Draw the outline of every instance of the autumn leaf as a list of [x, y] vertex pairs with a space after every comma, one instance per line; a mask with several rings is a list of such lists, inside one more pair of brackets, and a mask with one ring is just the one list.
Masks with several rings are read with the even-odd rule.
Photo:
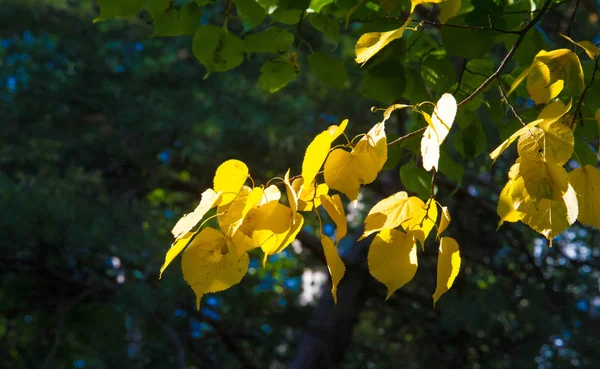
[[388, 291], [386, 301], [392, 295], [394, 291], [401, 287], [413, 279], [418, 267], [416, 242], [412, 236], [400, 231], [386, 228], [376, 235], [370, 246], [368, 254], [368, 266], [371, 275], [386, 286]]
[[337, 244], [331, 239], [325, 235], [321, 234], [321, 241], [332, 283], [332, 293], [334, 301], [337, 305], [337, 287], [344, 275], [346, 269], [337, 249]]
[[289, 176], [290, 172], [289, 168], [284, 177], [284, 184], [286, 188], [286, 191], [289, 205], [292, 211], [292, 214], [295, 216], [298, 210], [299, 195], [297, 194], [302, 192], [303, 183], [303, 179], [301, 179], [302, 182], [298, 182], [299, 186], [299, 190], [294, 189], [290, 182], [290, 178]]
[[434, 203], [429, 208], [422, 200], [417, 197], [408, 197], [407, 192], [401, 191], [377, 203], [369, 212], [365, 220], [365, 226], [363, 235], [359, 239], [359, 240], [364, 238], [373, 233], [386, 229], [392, 229], [401, 226], [408, 232], [423, 244], [426, 237], [433, 227], [437, 218], [437, 208]]
[[461, 258], [458, 244], [455, 239], [448, 237], [441, 237], [438, 256], [437, 279], [436, 289], [433, 295], [434, 306], [442, 295], [446, 293], [452, 286], [459, 272], [461, 264]]
[[183, 276], [185, 280], [191, 287], [196, 295], [196, 301], [197, 309], [199, 309], [201, 297], [207, 293], [219, 292], [239, 283], [248, 270], [249, 258], [246, 252], [238, 257], [233, 244], [227, 241], [226, 236], [222, 233], [215, 229], [206, 227], [202, 230], [187, 248], [183, 254], [182, 261], [182, 266]]
[[302, 176], [305, 184], [311, 184], [320, 170], [328, 155], [333, 141], [343, 133], [349, 121], [346, 119], [338, 126], [335, 125], [331, 126], [320, 134], [316, 136], [307, 148], [303, 161], [302, 168]]
[[241, 161], [232, 159], [225, 162], [218, 167], [213, 181], [214, 185], [214, 190], [222, 193], [221, 205], [229, 204], [235, 198], [247, 179], [249, 174], [247, 166]]
[[524, 181], [524, 185], [528, 193], [532, 198], [537, 200], [546, 199], [557, 201], [561, 201], [564, 194], [567, 190], [569, 186], [568, 176], [566, 171], [562, 166], [550, 163], [537, 159], [521, 157], [519, 172]]
[[536, 55], [532, 64], [516, 78], [506, 96], [511, 94], [526, 77], [527, 79], [527, 89], [533, 101], [539, 104], [546, 103], [558, 95], [562, 90], [564, 86], [568, 87], [574, 94], [580, 93], [583, 88], [584, 83], [583, 78], [583, 72], [580, 61], [576, 54], [567, 49], [560, 49], [547, 52], [543, 50]]
[[172, 244], [171, 248], [167, 252], [165, 256], [165, 260], [163, 264], [160, 269], [159, 279], [162, 278], [162, 274], [168, 266], [179, 254], [185, 248], [196, 233], [197, 232], [188, 232], [183, 236]]
[[355, 58], [356, 63], [363, 65], [377, 53], [391, 42], [402, 37], [405, 30], [409, 24], [411, 20], [406, 20], [403, 26], [395, 30], [384, 32], [371, 32], [363, 34], [358, 41], [355, 48], [356, 60]]
[[339, 242], [342, 238], [346, 236], [347, 232], [347, 226], [345, 213], [342, 201], [339, 195], [336, 194], [332, 196], [326, 195], [320, 195], [321, 203], [329, 216], [336, 225], [336, 241]]
[[317, 208], [322, 205], [321, 204], [320, 196], [328, 193], [329, 189], [328, 185], [325, 183], [317, 184], [315, 179], [310, 185], [303, 185], [304, 181], [302, 178], [293, 181], [292, 184], [293, 189], [298, 193], [299, 191], [298, 206], [298, 211], [313, 211], [313, 206]]
[[490, 154], [490, 158], [494, 161], [518, 138], [524, 133], [535, 127], [543, 121], [543, 119], [538, 119], [528, 124], [514, 133], [500, 145], [494, 150]]
[[348, 152], [343, 149], [339, 148], [332, 151], [326, 161], [324, 167], [324, 175], [325, 181], [331, 189], [339, 190], [347, 196], [352, 201], [357, 199], [360, 187], [360, 185], [373, 182], [387, 159], [387, 144], [384, 123], [378, 123], [358, 142], [351, 152]]
[[600, 173], [597, 168], [589, 165], [574, 170], [569, 173], [569, 181], [577, 194], [579, 206], [579, 210], [578, 219], [581, 223], [593, 226], [600, 229]]
[[222, 202], [222, 192], [216, 192], [212, 189], [208, 189], [202, 193], [200, 203], [193, 212], [185, 215], [181, 218], [179, 220], [171, 231], [175, 238], [177, 240], [184, 236], [196, 226], [202, 219], [207, 212], [218, 204], [221, 199]]
[[439, 147], [445, 140], [454, 121], [457, 111], [457, 103], [455, 99], [451, 94], [444, 93], [437, 103], [430, 121], [426, 118], [428, 125], [422, 137], [421, 144], [421, 152], [423, 159], [423, 166], [425, 170], [429, 171], [433, 168], [437, 170], [440, 153]]
[[[500, 218], [497, 227], [496, 232], [504, 222], [516, 222], [521, 220], [523, 215], [518, 211], [516, 210], [512, 195], [513, 190], [515, 190], [514, 180], [513, 177], [507, 183], [501, 192], [498, 200], [497, 211]], [[516, 170], [518, 174], [518, 169], [519, 163], [512, 166], [514, 167], [517, 166]]]
[[249, 211], [259, 205], [264, 195], [262, 188], [258, 187], [251, 189], [247, 186], [243, 186], [238, 195], [232, 202], [224, 206], [220, 206], [218, 209], [219, 217], [219, 224], [222, 231], [230, 237], [238, 230]]
[[441, 234], [446, 230], [451, 221], [451, 217], [448, 208], [444, 206], [443, 208], [442, 206], [442, 213], [440, 218], [440, 222], [438, 226], [437, 238], [439, 239]]
[[560, 34], [563, 38], [567, 39], [570, 42], [584, 49], [586, 53], [590, 58], [591, 59], [595, 59], [595, 57], [600, 56], [600, 48], [595, 44], [589, 41], [582, 41], [576, 42], [567, 36], [562, 34]]

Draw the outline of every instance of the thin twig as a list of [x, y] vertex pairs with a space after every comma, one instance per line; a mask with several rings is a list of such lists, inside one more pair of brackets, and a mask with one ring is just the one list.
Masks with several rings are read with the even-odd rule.
[[454, 92], [454, 94], [455, 96], [460, 88], [465, 70], [466, 70], [466, 66], [467, 62], [465, 58], [462, 58], [462, 67], [459, 75], [458, 82], [457, 86]]
[[400, 137], [393, 141], [387, 144], [387, 146], [391, 146], [399, 144], [404, 141], [411, 138], [424, 132], [427, 127], [424, 127], [412, 132]]
[[[574, 22], [576, 14], [577, 11], [579, 6], [580, 0], [576, 0], [576, 2], [573, 10], [571, 15], [571, 19], [570, 20], [566, 31], [566, 35], [570, 37], [571, 36], [571, 32], [572, 26]], [[563, 47], [567, 41], [566, 39], [564, 40], [563, 41]]]
[[586, 93], [594, 81], [597, 72], [599, 68], [599, 65], [600, 57], [596, 56], [595, 60], [595, 64], [593, 72], [591, 78], [589, 82], [586, 86], [578, 102], [575, 110], [573, 115], [573, 119], [571, 123], [571, 127], [572, 127], [578, 114], [584, 99]]
[[476, 89], [473, 93], [458, 104], [459, 107], [467, 103], [472, 100], [475, 96], [485, 89], [491, 82], [501, 74], [507, 63], [514, 54], [520, 45], [529, 30], [534, 27], [537, 22], [538, 22], [548, 9], [552, 1], [553, 0], [547, 0], [543, 6], [540, 10], [530, 22], [519, 32], [519, 36], [509, 51], [501, 62], [499, 66], [495, 72]]
[[505, 103], [507, 104], [514, 115], [524, 127], [526, 124], [509, 101], [501, 84], [501, 81], [499, 81], [499, 85], [498, 85], [501, 96]]
[[495, 27], [484, 27], [465, 25], [461, 25], [445, 23], [434, 22], [432, 21], [420, 20], [404, 17], [388, 16], [385, 18], [392, 19], [401, 20], [415, 22], [420, 24], [424, 24], [434, 26], [454, 28], [471, 29], [482, 31], [493, 31], [506, 34], [520, 34], [520, 31], [516, 31], [499, 29]]

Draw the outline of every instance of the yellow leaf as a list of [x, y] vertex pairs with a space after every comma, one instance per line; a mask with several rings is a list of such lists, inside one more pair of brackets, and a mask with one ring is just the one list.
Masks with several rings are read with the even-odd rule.
[[557, 201], [561, 201], [563, 194], [568, 190], [568, 175], [566, 171], [562, 166], [545, 162], [541, 160], [528, 157], [521, 157], [519, 172], [524, 181], [525, 188], [527, 192], [532, 198], [537, 200], [546, 199]]
[[360, 37], [355, 47], [356, 59], [355, 58], [356, 63], [363, 65], [372, 57], [391, 42], [402, 37], [405, 30], [410, 22], [410, 20], [407, 20], [402, 27], [395, 30], [384, 32], [372, 32], [364, 34]]
[[409, 205], [414, 207], [414, 211], [411, 212], [413, 216], [402, 223], [402, 228], [410, 235], [414, 236], [416, 240], [418, 240], [424, 251], [424, 242], [431, 231], [435, 226], [437, 219], [437, 206], [433, 198], [429, 199], [427, 204], [424, 204], [418, 197], [410, 197], [407, 202]]
[[600, 56], [600, 48], [593, 43], [589, 41], [582, 41], [576, 42], [567, 36], [560, 34], [563, 37], [572, 43], [584, 49], [586, 53], [590, 58], [591, 59], [595, 59], [595, 57]]
[[349, 121], [346, 119], [338, 126], [331, 126], [320, 134], [316, 136], [314, 140], [309, 145], [306, 150], [302, 166], [302, 176], [305, 184], [309, 184], [313, 182], [317, 174], [320, 170], [327, 157], [333, 141], [343, 133]]
[[584, 85], [583, 76], [583, 72], [580, 61], [576, 54], [567, 49], [560, 49], [547, 52], [543, 50], [536, 55], [530, 67], [525, 70], [516, 78], [507, 94], [511, 94], [524, 79], [527, 78], [527, 89], [534, 101], [539, 104], [548, 102], [559, 94], [565, 85], [570, 89], [572, 94], [579, 94], [582, 90]]
[[227, 241], [226, 237], [220, 232], [212, 228], [204, 228], [190, 244], [183, 254], [182, 261], [182, 266], [183, 276], [185, 280], [191, 287], [196, 295], [196, 303], [198, 310], [202, 295], [209, 293], [222, 291], [240, 282], [247, 271], [249, 262], [249, 258], [246, 252], [239, 258], [235, 250], [235, 246]]
[[445, 207], [442, 207], [442, 214], [440, 218], [440, 222], [438, 226], [438, 228], [437, 237], [440, 238], [440, 236], [447, 228], [451, 221], [451, 217], [447, 207], [443, 206]]
[[455, 99], [451, 94], [445, 93], [438, 101], [431, 117], [431, 122], [426, 129], [423, 135], [421, 143], [421, 152], [423, 159], [423, 166], [425, 170], [429, 171], [433, 168], [437, 169], [440, 154], [439, 147], [445, 140], [454, 121], [457, 110], [457, 104]]
[[332, 283], [332, 293], [334, 301], [337, 305], [337, 287], [343, 277], [345, 273], [345, 266], [338, 252], [336, 245], [333, 240], [326, 236], [321, 233], [321, 241]]
[[333, 221], [336, 225], [336, 242], [339, 242], [342, 238], [346, 236], [347, 232], [347, 226], [345, 213], [342, 201], [339, 195], [336, 194], [332, 196], [326, 195], [320, 195], [321, 203], [329, 216]]
[[[595, 119], [597, 123], [599, 131], [600, 129], [600, 109], [598, 109], [595, 114]], [[600, 142], [599, 145], [598, 152], [600, 152]]]
[[249, 174], [247, 166], [242, 162], [238, 160], [229, 160], [218, 166], [214, 179], [214, 190], [218, 192], [222, 192], [221, 206], [227, 204], [235, 198], [247, 179]]
[[202, 193], [200, 203], [193, 212], [185, 215], [181, 218], [179, 220], [171, 231], [176, 240], [187, 234], [191, 230], [199, 223], [207, 212], [219, 203], [222, 198], [222, 192], [216, 192], [212, 189], [208, 189]]
[[263, 205], [272, 202], [277, 202], [279, 201], [281, 197], [281, 193], [277, 186], [275, 185], [271, 185], [264, 190], [260, 203], [259, 204], [259, 205]]
[[298, 210], [298, 193], [302, 191], [302, 184], [298, 183], [300, 184], [300, 188], [298, 192], [293, 188], [289, 177], [290, 171], [289, 168], [285, 175], [284, 179], [284, 183], [286, 187], [286, 191], [289, 205], [291, 209], [294, 217]]
[[386, 286], [388, 291], [386, 301], [391, 296], [393, 292], [413, 279], [418, 267], [416, 242], [413, 237], [403, 232], [392, 229], [383, 229], [380, 233], [375, 236], [370, 246], [368, 254], [368, 266], [371, 275]]
[[440, 241], [440, 246], [438, 255], [437, 278], [436, 290], [433, 295], [434, 305], [439, 299], [443, 295], [452, 287], [453, 283], [459, 272], [461, 264], [461, 260], [459, 247], [455, 239], [448, 237], [442, 237]]
[[333, 150], [325, 162], [324, 171], [325, 182], [328, 184], [329, 188], [338, 190], [345, 194], [352, 201], [357, 199], [361, 184], [367, 184], [373, 182], [387, 159], [387, 144], [384, 123], [378, 123], [358, 142], [350, 153], [340, 148]]
[[529, 132], [524, 132], [519, 139], [518, 146], [518, 152], [521, 157], [537, 158], [543, 160], [548, 163], [559, 165], [563, 165], [571, 158], [574, 148], [574, 138], [573, 133], [570, 129], [560, 122], [556, 122], [549, 124], [543, 122], [537, 127], [531, 128]]
[[171, 248], [167, 252], [165, 256], [165, 260], [163, 264], [160, 269], [159, 279], [161, 278], [164, 271], [168, 266], [187, 245], [196, 232], [189, 232], [172, 244]]
[[304, 180], [302, 179], [297, 179], [293, 181], [292, 186], [297, 193], [301, 191], [299, 196], [298, 203], [298, 211], [309, 211], [313, 210], [313, 203], [314, 201], [314, 206], [318, 208], [321, 204], [320, 200], [320, 196], [328, 193], [329, 189], [326, 183], [316, 185], [316, 180], [312, 182], [309, 186], [301, 186]]
[[[429, 233], [433, 226], [432, 220], [426, 219], [426, 210], [427, 206], [422, 200], [417, 197], [408, 197], [406, 192], [401, 191], [377, 203], [369, 212], [365, 220], [365, 228], [363, 234], [359, 240], [364, 238], [371, 234], [387, 228], [391, 229], [402, 225], [405, 230], [416, 232], [415, 237], [421, 231], [417, 238], [420, 242], [424, 242], [426, 236], [425, 232]], [[430, 217], [436, 220], [437, 216], [437, 210], [432, 210], [437, 206], [431, 205], [429, 211]], [[419, 226], [423, 221], [423, 227]], [[435, 211], [435, 216], [433, 216], [433, 211]]]
[[499, 197], [497, 208], [497, 212], [500, 218], [498, 225], [497, 226], [497, 231], [504, 222], [516, 222], [522, 219], [522, 213], [516, 210], [512, 197], [512, 192], [514, 188], [514, 180], [509, 180], [502, 191]]
[[562, 101], [558, 100], [546, 105], [538, 115], [537, 119], [542, 119], [543, 123], [540, 125], [549, 125], [560, 120], [566, 113], [568, 113], [572, 106], [572, 99], [566, 106]]
[[303, 224], [303, 218], [301, 214], [296, 213], [294, 217], [291, 208], [279, 203], [275, 203], [274, 210], [267, 204], [260, 207], [251, 213], [253, 225], [252, 239], [254, 247], [261, 247], [265, 255], [265, 261], [267, 256], [275, 254], [281, 251], [295, 239]]
[[525, 132], [528, 132], [531, 128], [535, 127], [543, 121], [543, 119], [538, 119], [528, 124], [514, 133], [500, 145], [494, 150], [490, 154], [490, 158], [494, 161], [518, 138]]
[[249, 211], [259, 205], [263, 196], [263, 190], [258, 187], [251, 189], [247, 186], [243, 186], [238, 195], [232, 202], [224, 206], [219, 206], [218, 210], [219, 216], [219, 222], [221, 229], [226, 235], [230, 237], [238, 230]]
[[569, 173], [569, 180], [575, 191], [579, 199], [579, 212], [578, 219], [581, 223], [593, 226], [600, 229], [600, 173], [597, 168], [589, 165], [574, 170]]
[[514, 181], [512, 195], [516, 210], [522, 213], [522, 221], [533, 229], [547, 238], [552, 239], [561, 233], [574, 223], [577, 217], [578, 211], [577, 196], [570, 183], [567, 190], [560, 201], [546, 199], [536, 200], [531, 197], [526, 190], [523, 178], [519, 176]]

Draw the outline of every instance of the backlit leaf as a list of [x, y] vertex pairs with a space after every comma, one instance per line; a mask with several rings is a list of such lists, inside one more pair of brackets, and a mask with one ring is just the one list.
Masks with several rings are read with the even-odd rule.
[[379, 123], [374, 126], [356, 145], [350, 153], [340, 148], [333, 150], [327, 159], [324, 166], [324, 175], [325, 181], [331, 189], [335, 189], [340, 191], [346, 195], [352, 201], [357, 199], [359, 191], [361, 185], [373, 182], [387, 159], [387, 143], [384, 123]]
[[266, 61], [262, 66], [260, 70], [259, 83], [262, 89], [270, 93], [274, 93], [296, 79], [297, 72], [295, 68], [295, 65], [286, 55], [278, 58]]
[[251, 29], [262, 23], [266, 15], [265, 10], [254, 0], [233, 0], [236, 7], [238, 16], [239, 16], [244, 24], [246, 29]]
[[337, 305], [337, 287], [339, 284], [345, 273], [346, 268], [339, 254], [338, 250], [334, 241], [325, 235], [321, 234], [321, 241], [327, 264], [328, 269], [331, 277], [332, 283], [332, 293], [334, 301]]
[[368, 266], [371, 275], [386, 286], [388, 291], [386, 301], [392, 295], [394, 291], [401, 287], [413, 279], [418, 267], [417, 252], [416, 242], [413, 237], [403, 232], [386, 228], [376, 235], [370, 246], [368, 254]]
[[349, 121], [346, 119], [338, 126], [335, 125], [331, 126], [320, 134], [315, 137], [306, 150], [302, 166], [302, 176], [306, 184], [309, 184], [313, 182], [317, 174], [320, 170], [328, 155], [333, 141], [343, 133]]
[[226, 237], [220, 232], [212, 228], [204, 228], [190, 244], [184, 252], [182, 259], [182, 266], [183, 276], [185, 280], [191, 287], [196, 295], [196, 301], [197, 309], [199, 309], [201, 297], [207, 293], [218, 292], [227, 289], [236, 284], [239, 283], [248, 270], [249, 260], [247, 252], [238, 257], [234, 245], [227, 241]]
[[454, 121], [457, 110], [457, 104], [455, 99], [451, 94], [445, 93], [437, 103], [431, 118], [431, 123], [426, 129], [423, 135], [421, 143], [421, 153], [423, 157], [423, 166], [425, 170], [429, 171], [433, 168], [437, 170], [440, 154], [439, 147], [445, 140]]
[[238, 66], [243, 62], [244, 56], [244, 42], [238, 37], [220, 27], [212, 25], [203, 25], [198, 28], [193, 39], [193, 53], [198, 60], [206, 67], [208, 73], [215, 72], [223, 72], [234, 68]]
[[578, 219], [581, 223], [593, 226], [600, 229], [600, 173], [596, 167], [588, 165], [574, 170], [569, 173], [569, 180], [575, 191], [579, 200], [579, 210]]
[[266, 53], [283, 53], [290, 49], [294, 40], [294, 35], [276, 26], [263, 31], [246, 36], [244, 40], [245, 44], [245, 48], [248, 53], [257, 53], [261, 52]]
[[[289, 205], [292, 211], [293, 216], [295, 216], [298, 210], [298, 196], [299, 196], [295, 189], [293, 188], [289, 177], [290, 171], [289, 168], [285, 175], [284, 179], [284, 183], [286, 188], [287, 197]], [[300, 186], [300, 191], [301, 193], [302, 186]]]
[[440, 297], [450, 289], [460, 270], [461, 260], [458, 243], [452, 237], [441, 237], [438, 256], [437, 277], [437, 281], [435, 293], [433, 295], [434, 304], [438, 301]]
[[543, 119], [538, 119], [528, 124], [524, 127], [515, 132], [499, 146], [494, 150], [490, 154], [490, 158], [494, 161], [518, 138], [524, 133], [529, 131], [531, 128], [535, 127], [543, 121]]
[[229, 203], [235, 198], [247, 179], [249, 174], [248, 167], [241, 161], [232, 159], [221, 164], [217, 169], [213, 182], [215, 191], [222, 192], [220, 205], [224, 205]]
[[539, 159], [521, 157], [519, 172], [523, 179], [527, 192], [532, 198], [537, 200], [546, 199], [557, 201], [561, 201], [562, 197], [569, 187], [568, 180], [568, 176], [566, 171], [562, 166], [545, 162]]
[[576, 42], [567, 36], [561, 34], [562, 38], [563, 37], [572, 43], [584, 49], [586, 53], [590, 58], [590, 59], [594, 59], [595, 57], [600, 56], [600, 48], [595, 44], [589, 41], [582, 41]]
[[300, 183], [304, 183], [304, 179], [295, 179], [292, 185], [296, 192], [301, 191], [299, 196], [298, 205], [298, 211], [312, 211], [314, 207], [318, 208], [321, 204], [320, 196], [328, 193], [329, 189], [326, 183], [323, 183], [316, 185], [316, 181], [313, 181], [310, 186], [303, 185], [300, 189]]
[[172, 244], [171, 248], [167, 252], [165, 256], [165, 260], [163, 264], [160, 269], [159, 279], [161, 278], [164, 271], [168, 266], [183, 250], [188, 244], [196, 232], [188, 232]]
[[442, 207], [442, 213], [440, 219], [440, 221], [438, 227], [437, 237], [440, 238], [440, 236], [447, 228], [451, 221], [451, 217], [447, 207], [443, 206], [445, 207]]
[[383, 48], [393, 41], [402, 37], [403, 33], [410, 22], [408, 19], [402, 27], [395, 30], [384, 32], [372, 32], [364, 34], [359, 38], [355, 49], [356, 57], [355, 61], [359, 64], [364, 64]]
[[342, 238], [346, 236], [347, 232], [347, 226], [345, 213], [343, 204], [341, 198], [338, 194], [332, 196], [326, 195], [320, 195], [321, 204], [326, 211], [329, 216], [336, 226], [336, 242], [339, 242]]
[[222, 191], [216, 192], [212, 189], [208, 189], [202, 193], [200, 203], [193, 212], [185, 215], [181, 218], [179, 220], [171, 231], [175, 238], [178, 239], [193, 229], [202, 219], [209, 210], [216, 206], [219, 201], [223, 201]]

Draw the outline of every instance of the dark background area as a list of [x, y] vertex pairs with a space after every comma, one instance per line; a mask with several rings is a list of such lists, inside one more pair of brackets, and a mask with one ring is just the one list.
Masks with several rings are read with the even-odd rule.
[[[600, 243], [597, 230], [575, 225], [555, 240], [552, 248], [523, 224], [506, 224], [496, 233], [496, 198], [502, 187], [510, 160], [500, 161], [490, 170], [484, 162], [467, 166], [462, 187], [440, 178], [438, 195], [452, 211], [454, 221], [448, 232], [460, 241], [463, 266], [452, 290], [432, 308], [431, 294], [435, 287], [437, 251], [432, 243], [421, 256], [416, 278], [385, 301], [385, 288], [369, 275], [366, 265], [367, 244], [354, 241], [360, 231], [356, 227], [374, 200], [401, 190], [397, 167], [384, 173], [381, 180], [366, 189], [359, 207], [353, 210], [353, 234], [342, 241], [341, 249], [348, 269], [340, 287], [337, 307], [332, 302], [327, 271], [313, 230], [318, 224], [309, 222], [297, 241], [262, 268], [259, 254], [252, 254], [249, 274], [236, 287], [204, 298], [200, 311], [195, 311], [193, 291], [183, 282], [178, 261], [158, 281], [158, 270], [172, 241], [170, 230], [180, 216], [194, 208], [202, 191], [210, 185], [217, 164], [234, 157], [244, 160], [258, 180], [282, 174], [290, 167], [298, 172], [306, 144], [327, 126], [350, 117], [352, 134], [365, 131], [378, 120], [369, 110], [372, 101], [357, 98], [352, 89], [333, 91], [322, 87], [308, 74], [276, 94], [263, 93], [256, 83], [261, 60], [246, 62], [239, 69], [203, 79], [205, 72], [191, 54], [189, 38], [150, 38], [151, 28], [144, 21], [93, 23], [93, 7], [69, 1], [2, 1], [0, 6], [0, 297], [0, 367], [20, 369], [182, 368], [483, 368], [600, 368]], [[551, 27], [562, 13], [560, 9], [547, 15]]]

